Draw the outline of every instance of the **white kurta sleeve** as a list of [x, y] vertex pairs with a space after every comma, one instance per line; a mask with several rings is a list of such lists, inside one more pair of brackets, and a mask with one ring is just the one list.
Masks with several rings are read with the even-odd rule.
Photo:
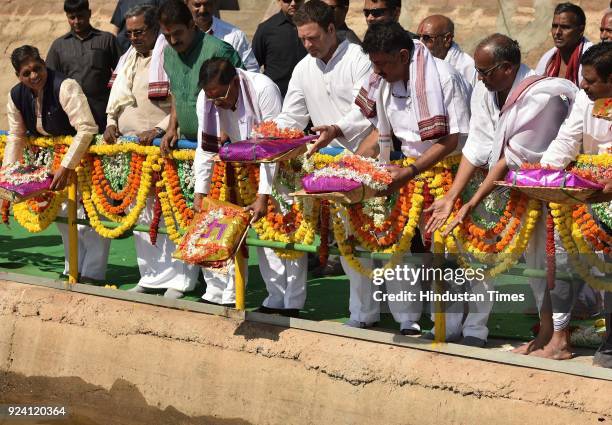
[[205, 95], [202, 89], [197, 97], [196, 110], [198, 121], [197, 145], [194, 160], [193, 167], [195, 178], [194, 193], [208, 194], [210, 187], [214, 164], [213, 158], [214, 154], [206, 151], [202, 149], [202, 134], [204, 125], [204, 115]]
[[274, 120], [280, 128], [296, 128], [302, 130], [306, 128], [310, 119], [310, 116], [304, 91], [308, 89], [302, 85], [302, 78], [303, 68], [298, 64], [294, 69], [292, 76], [288, 85], [288, 89], [283, 102], [282, 111]]
[[492, 114], [497, 113], [494, 111], [490, 111], [487, 101], [489, 95], [488, 91], [482, 82], [478, 82], [472, 94], [471, 103], [471, 116], [468, 137], [462, 152], [463, 156], [473, 165], [479, 167], [483, 167], [487, 165], [492, 150], [495, 131]]
[[445, 105], [449, 119], [449, 134], [467, 134], [469, 130], [470, 118], [470, 107], [469, 102], [470, 96], [469, 89], [465, 81], [457, 71], [442, 82], [442, 89]]
[[17, 108], [13, 101], [9, 91], [7, 106], [7, 113], [9, 132], [6, 143], [2, 165], [5, 166], [21, 160], [26, 143], [26, 127], [21, 113]]
[[70, 146], [60, 165], [69, 169], [74, 169], [80, 162], [82, 157], [86, 153], [92, 139], [99, 130], [95, 122], [86, 98], [79, 84], [74, 79], [67, 79], [62, 82], [60, 88], [59, 97], [60, 103], [69, 120], [70, 124], [77, 131]]
[[556, 168], [565, 168], [571, 161], [575, 160], [580, 152], [583, 138], [585, 111], [587, 104], [586, 99], [586, 94], [581, 90], [577, 96], [569, 115], [566, 120], [562, 124], [556, 137], [551, 143], [543, 155], [541, 161], [542, 165], [547, 165]]
[[[279, 114], [282, 108], [282, 97], [279, 88], [273, 83], [265, 86], [258, 94], [258, 104], [261, 112], [262, 120], [271, 120]], [[277, 168], [277, 163], [262, 163], [260, 166], [260, 177], [259, 181], [258, 194], [263, 194], [268, 195], [272, 193], [272, 188], [276, 174]]]

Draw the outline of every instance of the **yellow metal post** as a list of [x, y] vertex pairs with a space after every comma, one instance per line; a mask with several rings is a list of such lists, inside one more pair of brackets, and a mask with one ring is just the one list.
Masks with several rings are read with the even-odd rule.
[[78, 277], [78, 243], [77, 214], [77, 179], [73, 176], [68, 186], [68, 202], [67, 206], [68, 211], [67, 215], [68, 221], [69, 249], [69, 277], [68, 282], [71, 284], [77, 283]]
[[245, 286], [247, 269], [247, 265], [246, 260], [243, 254], [241, 248], [236, 255], [235, 260], [235, 279], [236, 301], [236, 309], [241, 311], [245, 310]]
[[[435, 301], [434, 322], [435, 343], [440, 343], [445, 341], [445, 335], [446, 327], [444, 309], [444, 303], [441, 301]], [[436, 230], [433, 235], [433, 239], [434, 267], [440, 267], [442, 264], [442, 257], [444, 254], [444, 241], [439, 230]], [[435, 280], [434, 283], [434, 289], [435, 293], [442, 293], [444, 286], [444, 282]]]

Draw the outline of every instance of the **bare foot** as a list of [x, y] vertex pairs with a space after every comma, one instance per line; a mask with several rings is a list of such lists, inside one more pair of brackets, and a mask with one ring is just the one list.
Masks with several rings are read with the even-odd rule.
[[538, 340], [538, 338], [535, 339], [519, 346], [511, 351], [512, 353], [527, 355], [536, 350], [542, 349], [546, 344], [546, 342], [542, 340]]
[[550, 341], [553, 334], [552, 332], [548, 332], [546, 329], [542, 328], [538, 334], [535, 339], [516, 348], [512, 350], [513, 353], [527, 355], [534, 351], [544, 348]]
[[571, 346], [569, 342], [569, 330], [564, 330], [560, 331], [555, 331], [549, 343], [541, 349], [533, 351], [529, 354], [538, 357], [560, 360], [567, 360], [572, 358]]

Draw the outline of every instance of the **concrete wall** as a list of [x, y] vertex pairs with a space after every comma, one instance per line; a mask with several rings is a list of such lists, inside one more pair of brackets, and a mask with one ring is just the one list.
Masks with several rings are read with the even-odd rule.
[[612, 421], [611, 382], [486, 362], [351, 339], [115, 300], [9, 282], [0, 280], [0, 403], [30, 402], [66, 405], [75, 413], [97, 424], [111, 425], [156, 424], [352, 424], [540, 424], [544, 419], [559, 424], [594, 424]]

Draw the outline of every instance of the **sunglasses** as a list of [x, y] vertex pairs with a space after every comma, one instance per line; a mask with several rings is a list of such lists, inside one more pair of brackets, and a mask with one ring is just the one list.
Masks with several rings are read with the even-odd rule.
[[483, 77], [487, 77], [491, 75], [494, 71], [502, 65], [503, 65], [504, 62], [501, 62], [485, 70], [482, 70], [476, 67], [475, 68], [476, 71], [479, 75]]
[[375, 18], [383, 17], [389, 8], [386, 7], [384, 8], [363, 9], [363, 13], [366, 18], [367, 18], [371, 15]]
[[432, 41], [438, 38], [446, 36], [446, 35], [450, 33], [446, 33], [435, 35], [421, 34], [417, 34], [418, 38], [422, 41], [427, 43]]
[[286, 0], [282, 0], [283, 3], [288, 4], [292, 3], [292, 1], [293, 1], [297, 4], [299, 4], [303, 2], [303, 0]]

